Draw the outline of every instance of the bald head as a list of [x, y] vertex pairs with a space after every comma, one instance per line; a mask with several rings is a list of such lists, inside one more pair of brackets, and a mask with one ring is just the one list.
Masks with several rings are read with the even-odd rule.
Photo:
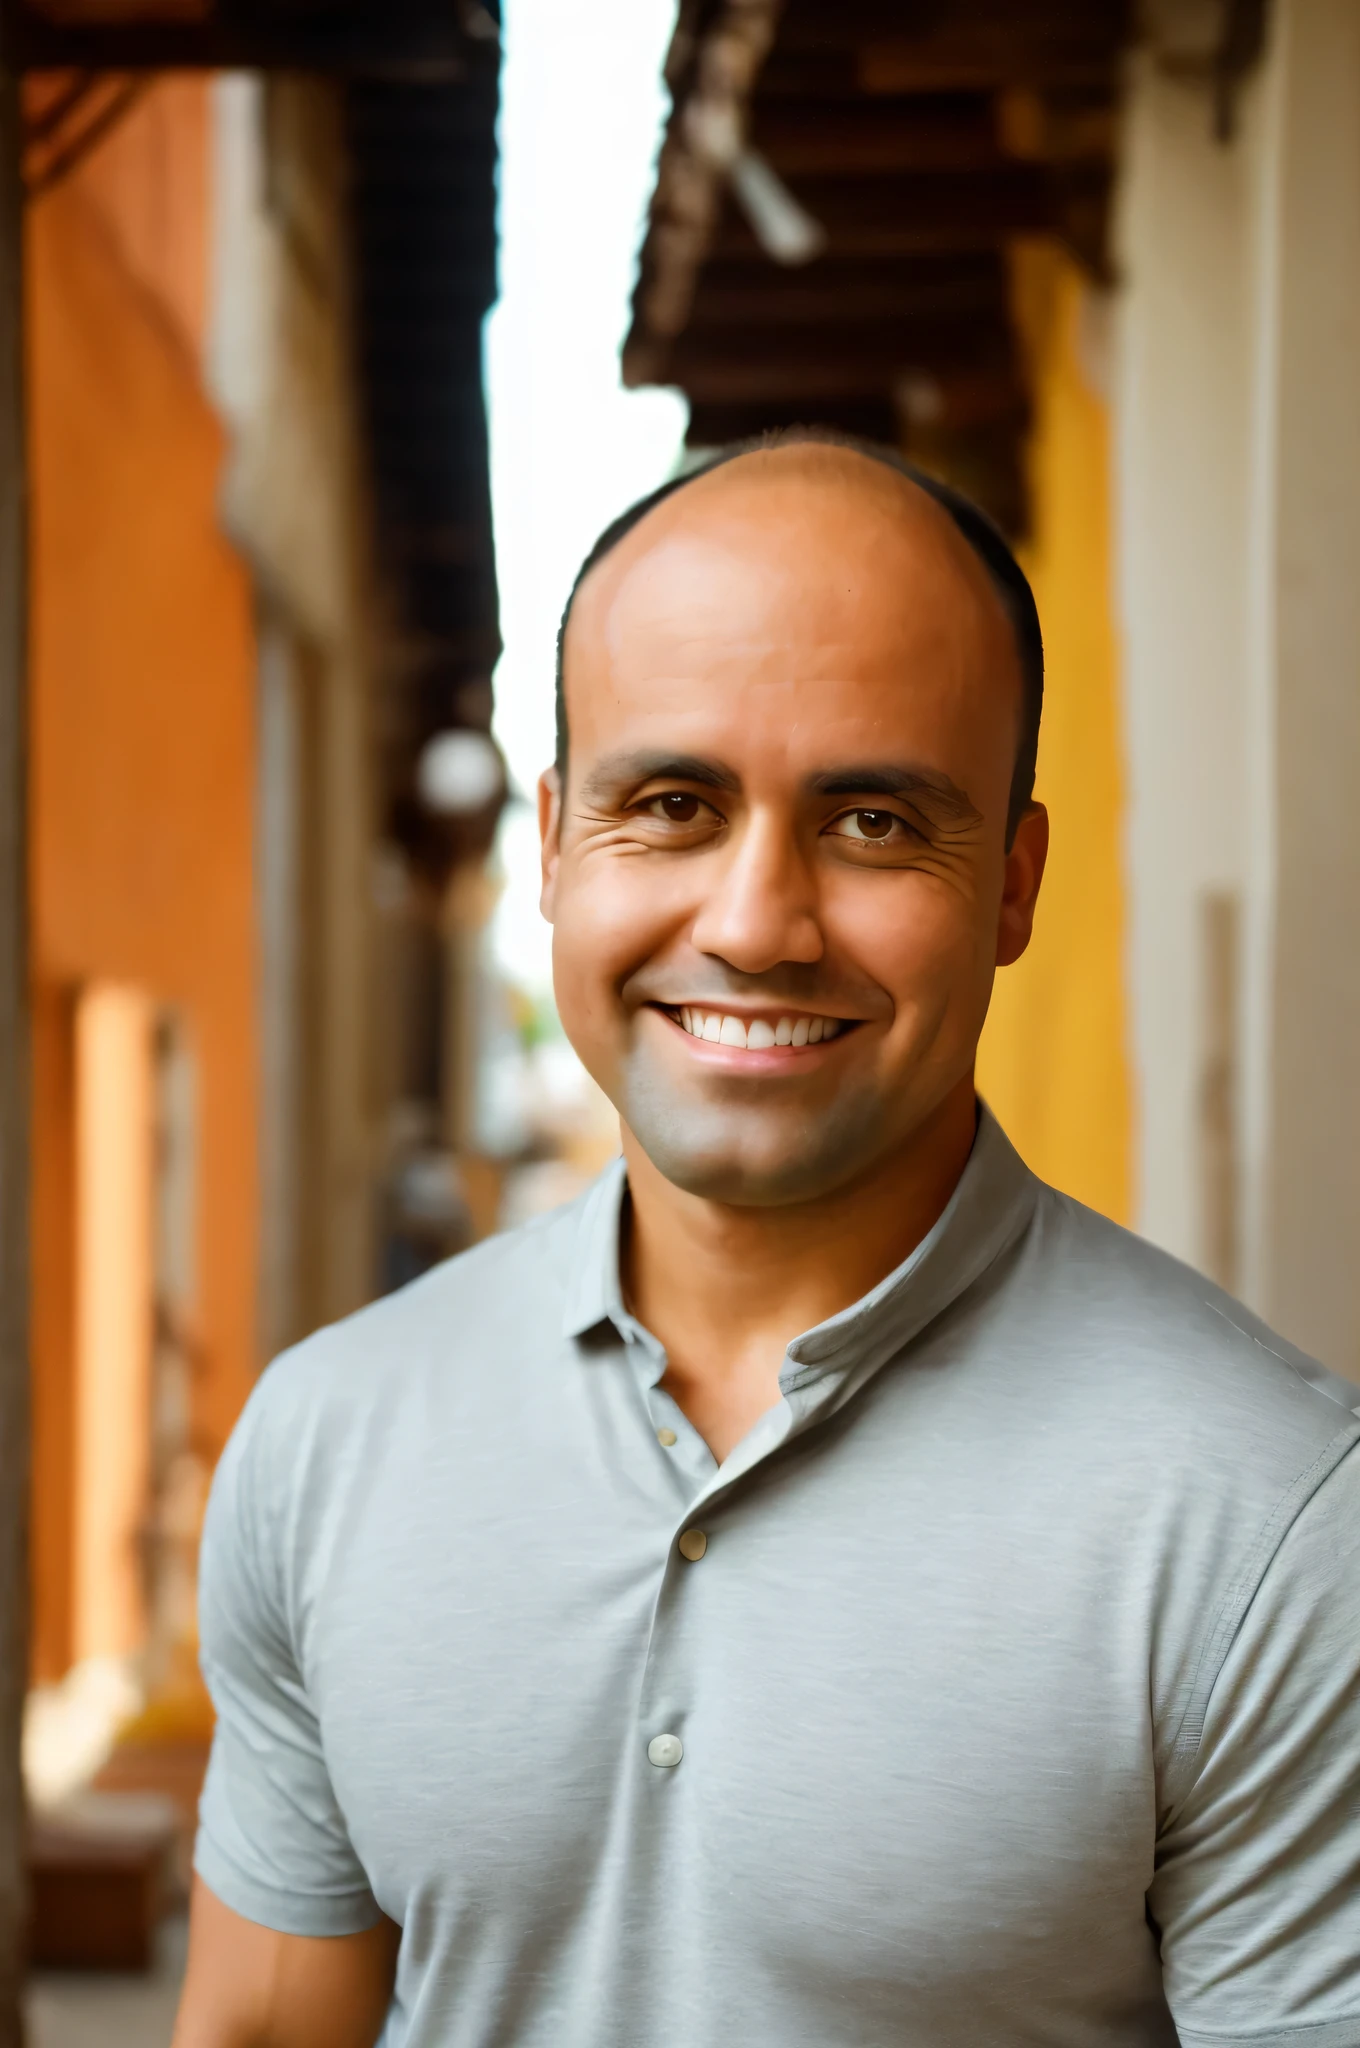
[[[1007, 812], [1007, 840], [1032, 796], [1043, 681], [1042, 638], [1029, 584], [997, 529], [969, 500], [882, 448], [816, 430], [797, 430], [725, 451], [696, 473], [671, 481], [624, 513], [600, 536], [577, 576], [559, 631], [557, 669], [557, 750], [559, 774], [566, 775], [572, 681], [580, 646], [590, 641], [592, 670], [624, 620], [650, 604], [672, 609], [678, 630], [703, 618], [710, 633], [734, 631], [754, 577], [786, 608], [790, 629], [848, 644], [874, 621], [875, 632], [898, 636], [903, 689], [915, 673], [980, 667], [991, 687], [977, 710], [1007, 733], [1012, 765]], [[729, 648], [734, 687], [744, 674], [736, 641]]]
[[562, 1024], [586, 1066], [621, 1112], [631, 1174], [644, 1158], [673, 1185], [728, 1204], [810, 1202], [877, 1171], [927, 1129], [948, 1128], [966, 1149], [973, 1127], [972, 1067], [994, 973], [1027, 945], [1046, 850], [1046, 817], [1029, 799], [1039, 640], [1027, 587], [998, 536], [975, 509], [864, 450], [804, 437], [739, 453], [647, 501], [606, 533], [580, 576], [562, 635], [562, 749], [570, 711], [571, 757], [539, 784], [545, 912], [554, 927], [554, 981]]

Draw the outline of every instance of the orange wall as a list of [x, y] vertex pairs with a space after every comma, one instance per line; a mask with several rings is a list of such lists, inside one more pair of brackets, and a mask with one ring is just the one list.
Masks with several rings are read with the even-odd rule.
[[215, 518], [224, 437], [202, 392], [197, 355], [206, 278], [209, 110], [205, 83], [174, 79], [158, 85], [79, 172], [30, 207], [26, 251], [31, 490], [32, 939], [35, 1006], [34, 1141], [35, 1602], [37, 1675], [57, 1676], [70, 1655], [74, 1301], [73, 1012], [76, 989], [91, 977], [129, 981], [182, 1010], [197, 1053], [199, 1097], [198, 1324], [201, 1358], [195, 1424], [204, 1455], [215, 1456], [255, 1372], [255, 1029], [252, 867], [254, 654], [249, 585]]

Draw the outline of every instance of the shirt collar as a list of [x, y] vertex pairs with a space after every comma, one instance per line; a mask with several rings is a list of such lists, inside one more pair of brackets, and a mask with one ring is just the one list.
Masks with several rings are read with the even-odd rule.
[[[859, 1301], [796, 1338], [790, 1346], [780, 1383], [786, 1396], [802, 1395], [804, 1407], [815, 1389], [839, 1403], [964, 1292], [1022, 1232], [1033, 1210], [1039, 1184], [1020, 1159], [985, 1104], [980, 1104], [977, 1135], [967, 1164], [947, 1207], [927, 1236], [898, 1267]], [[620, 1227], [627, 1180], [623, 1159], [613, 1160], [582, 1199], [563, 1323], [564, 1336], [575, 1339], [608, 1319], [622, 1332], [632, 1323], [622, 1298], [620, 1274]]]
[[623, 1157], [614, 1158], [580, 1198], [578, 1222], [563, 1317], [563, 1335], [569, 1338], [579, 1337], [608, 1319], [620, 1327], [626, 1311], [622, 1296], [620, 1273], [620, 1235], [623, 1201], [628, 1185]]

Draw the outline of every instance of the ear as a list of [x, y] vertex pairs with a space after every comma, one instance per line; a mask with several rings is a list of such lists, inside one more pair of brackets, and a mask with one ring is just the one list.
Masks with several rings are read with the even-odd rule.
[[541, 846], [541, 881], [540, 906], [542, 914], [550, 924], [553, 920], [553, 908], [557, 872], [560, 855], [561, 802], [562, 796], [561, 781], [557, 768], [553, 765], [542, 774], [537, 785], [537, 801]]
[[997, 933], [996, 965], [1007, 966], [1019, 959], [1030, 943], [1037, 900], [1046, 862], [1049, 844], [1049, 819], [1043, 804], [1030, 804], [1018, 822], [1012, 846], [1006, 858]]

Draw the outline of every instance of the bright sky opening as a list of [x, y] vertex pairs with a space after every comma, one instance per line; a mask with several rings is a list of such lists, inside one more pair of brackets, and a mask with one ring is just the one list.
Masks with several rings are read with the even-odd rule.
[[588, 9], [563, 6], [559, 0], [505, 0], [500, 148], [500, 299], [487, 324], [486, 359], [494, 526], [504, 652], [495, 674], [495, 734], [505, 755], [517, 800], [506, 807], [497, 845], [506, 885], [491, 935], [496, 964], [508, 978], [537, 998], [550, 990], [550, 933], [538, 912], [538, 840], [531, 802], [536, 782], [554, 752], [553, 678], [556, 628], [574, 573], [596, 536], [617, 512], [671, 474], [680, 454], [687, 413], [679, 392], [623, 390], [619, 362], [659, 144], [670, 106], [661, 72], [675, 22], [675, 0], [598, 0]]

